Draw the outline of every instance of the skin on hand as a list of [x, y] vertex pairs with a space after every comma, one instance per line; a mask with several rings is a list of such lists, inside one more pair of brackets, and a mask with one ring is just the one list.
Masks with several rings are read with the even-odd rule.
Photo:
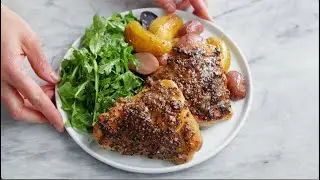
[[[14, 119], [40, 123], [49, 122], [61, 133], [64, 129], [64, 128], [61, 116], [52, 101], [54, 94], [54, 84], [59, 83], [59, 78], [47, 61], [42, 51], [40, 42], [36, 35], [22, 19], [7, 7], [1, 4], [1, 99], [4, 104]], [[25, 71], [22, 66], [22, 65], [26, 56], [33, 69], [38, 76], [50, 84], [40, 87]]]
[[181, 10], [185, 10], [191, 6], [194, 8], [194, 9], [193, 13], [198, 16], [204, 19], [211, 21], [213, 21], [213, 20], [209, 15], [207, 5], [207, 1], [205, 0], [183, 0], [178, 3], [176, 3], [176, 0], [155, 0], [155, 3], [160, 7], [167, 11], [169, 13], [173, 13], [177, 9]]

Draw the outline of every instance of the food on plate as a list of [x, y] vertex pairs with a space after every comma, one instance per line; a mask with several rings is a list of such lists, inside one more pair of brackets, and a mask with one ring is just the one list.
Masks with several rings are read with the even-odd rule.
[[137, 52], [147, 52], [151, 53], [156, 56], [160, 56], [166, 53], [168, 53], [172, 50], [172, 46], [171, 42], [164, 39], [158, 37], [144, 28], [143, 28], [139, 22], [135, 21], [132, 21], [126, 26], [125, 30], [124, 35], [127, 42], [135, 48], [133, 49]]
[[242, 99], [246, 96], [246, 85], [245, 81], [243, 77], [239, 72], [235, 71], [232, 71], [228, 72], [226, 76], [227, 76], [227, 86], [230, 92], [230, 96], [231, 100], [236, 101]]
[[196, 55], [200, 55], [209, 56], [213, 54], [214, 52], [218, 52], [216, 50], [217, 47], [206, 43], [202, 37], [196, 34], [190, 33], [191, 34], [187, 34], [180, 38], [178, 42], [173, 47], [175, 51], [185, 54], [193, 56]]
[[[191, 41], [188, 43], [196, 43], [194, 44], [185, 44], [185, 46], [175, 48], [175, 55], [168, 58], [166, 66], [160, 67], [158, 71], [149, 76], [146, 82], [147, 84], [151, 84], [157, 80], [166, 79], [174, 81], [182, 91], [186, 99], [189, 109], [201, 127], [208, 127], [218, 122], [229, 119], [231, 118], [232, 114], [231, 104], [227, 87], [227, 79], [223, 71], [220, 61], [219, 51], [213, 46], [205, 43], [203, 44], [196, 41]], [[192, 47], [192, 50], [198, 50], [196, 51], [190, 51], [185, 47]], [[178, 48], [183, 48], [182, 50]]]
[[148, 29], [152, 21], [156, 19], [158, 16], [153, 13], [149, 11], [145, 11], [141, 13], [140, 17], [140, 21], [143, 27], [147, 29]]
[[177, 34], [183, 23], [182, 19], [178, 16], [174, 14], [170, 14], [168, 15], [159, 17], [153, 21], [152, 22], [148, 30], [154, 34], [158, 37], [162, 39], [168, 40], [172, 40]]
[[172, 39], [171, 43], [172, 41], [172, 43], [173, 48], [180, 40], [180, 38], [176, 38]]
[[179, 37], [181, 37], [187, 34], [193, 33], [191, 34], [196, 34], [200, 35], [204, 30], [204, 27], [202, 23], [196, 20], [192, 20], [182, 25], [183, 26], [179, 29], [178, 36]]
[[218, 47], [220, 51], [221, 60], [224, 71], [224, 72], [228, 72], [229, 68], [230, 68], [231, 60], [231, 55], [229, 50], [225, 42], [219, 39], [212, 36], [208, 38], [207, 39], [207, 43], [214, 45]]
[[172, 57], [172, 53], [167, 53], [161, 56], [158, 56], [157, 58], [159, 62], [159, 63], [161, 66], [165, 66], [167, 64], [167, 60], [171, 55]]
[[208, 45], [204, 42], [202, 37], [196, 34], [190, 33], [191, 34], [187, 34], [180, 38], [178, 42], [174, 44], [174, 48], [178, 51], [189, 55], [198, 54], [203, 52], [205, 48], [203, 47]]
[[169, 161], [176, 164], [186, 163], [192, 159], [194, 155], [200, 148], [202, 144], [202, 139], [199, 127], [197, 123], [187, 107], [185, 100], [181, 91], [173, 81], [167, 80], [160, 80], [145, 88], [138, 94], [132, 98], [128, 99], [120, 99], [109, 112], [101, 114], [98, 121], [95, 125], [93, 134], [98, 143], [104, 148], [119, 152], [125, 155], [134, 155], [136, 154], [145, 156], [149, 158], [154, 158]]
[[139, 73], [140, 74], [144, 75], [148, 75], [156, 71], [159, 67], [159, 62], [158, 60], [153, 54], [149, 53], [136, 53], [133, 55], [135, 55], [139, 63], [135, 66], [133, 63], [129, 63], [129, 67], [130, 69], [135, 71]]
[[107, 20], [100, 16], [94, 16], [93, 23], [86, 31], [80, 43], [80, 48], [72, 47], [71, 51], [72, 55], [68, 58], [62, 61], [60, 73], [61, 80], [58, 86], [58, 91], [62, 104], [62, 109], [68, 113], [68, 119], [67, 124], [79, 131], [87, 133], [91, 133], [95, 123], [99, 114], [108, 111], [119, 97], [130, 97], [136, 94], [142, 89], [143, 83], [142, 79], [131, 72], [128, 67], [129, 62], [137, 64], [136, 57], [132, 54], [133, 48], [124, 41], [123, 31], [127, 23], [135, 19], [131, 12], [123, 16], [116, 14]]
[[222, 40], [212, 37], [205, 39], [201, 37], [204, 27], [199, 21], [193, 20], [184, 24], [181, 18], [175, 14], [171, 14], [159, 17], [151, 12], [146, 11], [141, 14], [139, 21], [131, 12], [125, 15], [115, 14], [110, 18], [106, 19], [98, 15], [94, 16], [92, 25], [86, 31], [78, 48], [73, 47], [71, 56], [63, 61], [61, 65], [61, 81], [57, 88], [62, 104], [62, 109], [68, 113], [69, 120], [67, 124], [81, 132], [92, 133], [96, 141], [104, 148], [119, 152], [126, 155], [141, 155], [180, 164], [190, 161], [196, 152], [201, 148], [202, 142], [200, 127], [209, 127], [219, 122], [230, 119], [233, 114], [231, 106], [231, 100], [240, 100], [246, 96], [246, 85], [243, 77], [239, 72], [233, 71], [228, 72], [231, 60], [230, 51]]

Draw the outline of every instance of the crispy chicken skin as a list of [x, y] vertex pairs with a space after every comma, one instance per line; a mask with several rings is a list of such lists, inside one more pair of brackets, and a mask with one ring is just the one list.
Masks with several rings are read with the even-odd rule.
[[227, 88], [227, 78], [223, 71], [219, 54], [220, 53], [218, 48], [202, 41], [193, 41], [188, 39], [186, 43], [178, 44], [175, 48], [175, 54], [167, 60], [167, 65], [162, 67], [148, 78], [147, 83], [151, 84], [155, 81], [162, 79], [169, 79], [174, 81], [182, 91], [187, 102], [185, 102], [201, 127], [209, 127], [218, 122], [226, 120], [231, 118], [232, 112], [229, 95], [230, 93]]
[[181, 164], [189, 161], [194, 157], [195, 152], [199, 150], [202, 144], [202, 139], [198, 124], [186, 105], [184, 96], [181, 91], [173, 81], [169, 80], [159, 80], [144, 88], [141, 92], [131, 99], [119, 99], [115, 105], [106, 113], [101, 114], [98, 121], [94, 127], [94, 136], [98, 143], [104, 148], [120, 152], [125, 155], [141, 155], [153, 158], [169, 161], [176, 164]]

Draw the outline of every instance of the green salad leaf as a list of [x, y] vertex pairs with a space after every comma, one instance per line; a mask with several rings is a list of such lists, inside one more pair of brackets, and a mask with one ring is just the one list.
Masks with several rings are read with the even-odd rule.
[[70, 58], [64, 59], [61, 65], [61, 81], [58, 86], [58, 91], [62, 104], [62, 109], [68, 113], [69, 117], [67, 124], [82, 132], [91, 133], [94, 125], [97, 120], [98, 115], [109, 110], [120, 96], [126, 98], [136, 95], [142, 88], [143, 84], [143, 80], [131, 72], [128, 67], [129, 61], [135, 64], [139, 63], [133, 53], [133, 47], [126, 43], [123, 35], [125, 27], [130, 21], [137, 20], [135, 16], [131, 12], [123, 16], [117, 13], [108, 19], [98, 15], [94, 15], [92, 25], [86, 29], [85, 33], [82, 38], [79, 48], [72, 47], [72, 54]]

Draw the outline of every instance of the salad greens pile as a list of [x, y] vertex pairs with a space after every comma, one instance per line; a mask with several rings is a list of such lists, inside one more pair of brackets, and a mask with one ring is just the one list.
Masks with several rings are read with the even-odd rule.
[[131, 62], [137, 66], [138, 61], [132, 53], [134, 48], [128, 45], [125, 41], [123, 33], [126, 26], [131, 20], [137, 20], [131, 12], [123, 16], [119, 14], [114, 14], [111, 18], [107, 19], [96, 14], [93, 18], [93, 23], [90, 27], [86, 29], [85, 33], [81, 40], [80, 48], [72, 47], [72, 54], [70, 58], [63, 60], [60, 73], [61, 81], [58, 87], [58, 91], [62, 104], [62, 109], [68, 112], [68, 120], [67, 124], [76, 129], [83, 132], [91, 133], [95, 123], [99, 114], [108, 111], [119, 97], [130, 97], [138, 93], [142, 88], [143, 84], [142, 79], [131, 72], [128, 67], [128, 63]]

